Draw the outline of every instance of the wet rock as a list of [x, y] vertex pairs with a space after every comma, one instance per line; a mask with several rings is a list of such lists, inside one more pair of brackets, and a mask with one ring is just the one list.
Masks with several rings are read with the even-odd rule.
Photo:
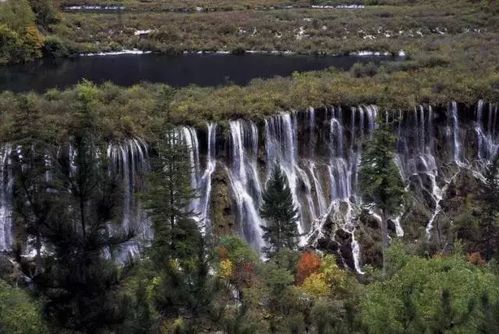
[[5, 280], [10, 280], [16, 269], [15, 266], [8, 256], [3, 254], [0, 254], [0, 279]]
[[352, 239], [351, 234], [341, 229], [338, 229], [335, 234], [335, 240], [339, 246], [338, 252], [341, 259], [343, 265], [353, 270], [355, 267], [354, 262], [351, 245]]
[[213, 232], [217, 235], [229, 234], [235, 230], [235, 217], [232, 212], [232, 202], [228, 177], [223, 166], [219, 165], [213, 175], [213, 188], [211, 202], [211, 208], [213, 220]]

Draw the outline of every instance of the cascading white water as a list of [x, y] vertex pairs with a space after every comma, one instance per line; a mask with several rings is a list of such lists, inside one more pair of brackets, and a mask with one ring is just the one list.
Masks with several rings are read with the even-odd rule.
[[10, 251], [12, 248], [13, 233], [12, 218], [13, 184], [13, 176], [12, 171], [9, 167], [10, 163], [10, 155], [12, 151], [12, 147], [9, 145], [5, 145], [0, 148], [0, 252], [6, 251]]
[[[123, 263], [138, 255], [142, 246], [152, 239], [153, 233], [150, 222], [136, 197], [136, 193], [140, 188], [141, 179], [149, 169], [148, 145], [142, 140], [133, 138], [119, 143], [110, 143], [107, 153], [111, 163], [111, 172], [120, 175], [123, 181], [123, 191], [122, 222], [120, 226], [109, 226], [110, 233], [125, 233], [130, 230], [135, 233], [135, 237], [117, 250], [115, 250], [113, 255], [118, 261]], [[195, 128], [183, 127], [177, 129], [177, 133], [184, 142], [189, 152], [189, 159], [192, 167], [191, 172], [191, 186], [198, 192], [198, 196], [192, 201], [190, 209], [195, 213], [195, 218], [200, 224], [200, 228], [203, 233], [205, 225], [208, 218], [209, 198], [211, 191], [211, 176], [215, 169], [216, 162], [215, 149], [216, 124], [208, 124], [208, 152], [206, 169], [201, 172], [199, 143]], [[69, 157], [73, 157], [75, 153], [71, 151]], [[112, 252], [108, 251], [108, 257]]]
[[237, 217], [240, 227], [242, 236], [257, 250], [260, 250], [264, 244], [262, 237], [263, 233], [261, 227], [263, 223], [259, 215], [259, 209], [261, 201], [261, 188], [260, 179], [257, 170], [258, 140], [258, 131], [256, 125], [252, 122], [240, 120], [230, 122], [231, 148], [231, 157], [230, 166], [227, 167], [231, 187], [231, 191], [237, 207]]
[[212, 123], [207, 125], [208, 132], [207, 143], [206, 165], [203, 171], [200, 161], [200, 151], [199, 142], [196, 130], [190, 127], [181, 127], [181, 137], [188, 149], [189, 153], [191, 168], [191, 187], [196, 193], [196, 197], [191, 201], [190, 208], [194, 215], [193, 217], [198, 223], [199, 228], [203, 235], [206, 233], [206, 228], [210, 226], [209, 207], [211, 191], [212, 186], [211, 181], [212, 175], [216, 167], [216, 124]]
[[433, 202], [434, 208], [426, 228], [428, 236], [433, 226], [433, 222], [440, 212], [441, 209], [440, 204], [443, 194], [442, 188], [438, 185], [437, 180], [439, 174], [434, 153], [433, 111], [430, 106], [426, 111], [423, 106], [419, 106], [410, 114], [405, 117], [400, 113], [397, 133], [398, 137], [397, 161], [405, 182], [409, 184], [417, 182], [416, 186], [424, 190], [429, 195]]
[[[329, 133], [327, 145], [329, 153], [329, 158], [319, 157], [314, 156], [314, 148], [310, 146], [314, 139], [304, 138], [305, 142], [303, 146], [307, 151], [300, 155], [297, 135], [299, 131], [296, 114], [284, 113], [265, 120], [265, 130], [267, 161], [269, 169], [276, 164], [283, 170], [287, 177], [294, 200], [300, 212], [299, 232], [309, 232], [302, 240], [302, 244], [310, 243], [321, 237], [322, 226], [331, 214], [335, 215], [341, 223], [339, 227], [352, 235], [352, 253], [357, 271], [361, 272], [359, 246], [354, 236], [355, 230], [353, 223], [353, 207], [358, 196], [356, 191], [358, 169], [361, 153], [361, 139], [370, 137], [376, 126], [377, 108], [372, 105], [353, 109], [350, 149], [345, 148], [345, 125], [341, 108], [332, 108], [328, 120]], [[316, 120], [316, 110], [309, 108], [305, 117], [308, 121], [309, 133], [314, 133], [318, 130]], [[329, 180], [327, 185], [323, 180]]]
[[456, 165], [460, 167], [464, 167], [465, 163], [463, 155], [460, 135], [460, 131], [458, 113], [458, 109], [457, 104], [454, 100], [450, 106], [450, 111], [452, 123], [453, 152], [454, 160]]
[[116, 233], [127, 233], [132, 230], [135, 234], [134, 239], [127, 242], [117, 250], [115, 256], [119, 262], [123, 263], [137, 256], [140, 252], [141, 244], [152, 238], [152, 231], [149, 222], [136, 197], [136, 192], [140, 187], [138, 179], [148, 171], [149, 167], [148, 149], [146, 144], [142, 140], [133, 138], [120, 143], [112, 143], [108, 145], [107, 154], [110, 161], [110, 172], [121, 176], [123, 184], [123, 199], [121, 221], [121, 226], [116, 226], [110, 225], [109, 230], [111, 234]]
[[318, 173], [316, 165], [314, 161], [309, 161], [309, 172], [312, 177], [314, 188], [316, 195], [316, 200], [318, 204], [317, 207], [315, 219], [321, 219], [328, 211], [328, 206], [321, 182], [318, 177]]
[[[361, 250], [356, 235], [360, 201], [358, 182], [358, 169], [362, 153], [362, 144], [370, 138], [376, 126], [377, 108], [373, 106], [359, 106], [346, 112], [340, 108], [310, 109], [303, 112], [282, 113], [265, 121], [265, 158], [259, 155], [259, 134], [256, 125], [250, 121], [238, 120], [229, 122], [228, 153], [217, 155], [217, 125], [208, 124], [206, 141], [198, 140], [198, 133], [193, 128], [179, 127], [178, 132], [188, 147], [192, 167], [191, 182], [198, 192], [198, 196], [191, 205], [202, 232], [206, 234], [210, 224], [210, 200], [213, 174], [217, 165], [225, 165], [228, 173], [236, 218], [242, 236], [258, 251], [264, 245], [260, 225], [264, 223], [259, 216], [263, 184], [260, 180], [268, 176], [273, 166], [278, 165], [286, 174], [295, 203], [300, 213], [299, 231], [308, 234], [302, 238], [301, 243], [313, 244], [320, 238], [324, 237], [323, 228], [329, 217], [338, 228], [351, 235], [352, 265], [357, 272], [362, 272]], [[468, 151], [463, 152], [463, 140], [469, 140], [469, 128], [456, 103], [452, 103], [444, 117], [430, 107], [420, 106], [409, 112], [400, 112], [396, 126], [397, 144], [396, 162], [408, 189], [418, 192], [429, 211], [426, 231], [429, 238], [440, 214], [447, 187], [461, 170], [475, 168], [467, 160], [489, 161], [497, 155], [499, 141], [497, 127], [497, 105], [480, 102], [476, 108], [475, 121], [471, 130], [477, 141], [477, 155], [472, 157]], [[138, 226], [149, 226], [134, 195], [141, 175], [148, 169], [147, 145], [137, 140], [130, 140], [109, 146], [108, 153], [115, 173], [122, 175], [125, 187], [121, 230]], [[11, 243], [11, 220], [13, 177], [7, 166], [9, 154], [5, 146], [0, 151], [0, 250], [8, 250]], [[397, 236], [404, 236], [402, 216], [391, 217]], [[76, 153], [70, 146], [69, 158], [73, 160]], [[387, 114], [383, 117], [388, 120], [396, 114]], [[151, 230], [147, 227], [143, 233], [151, 235]], [[137, 247], [126, 252], [136, 253]], [[373, 217], [377, 213], [373, 207]], [[199, 146], [206, 142], [206, 147]]]
[[[444, 183], [441, 187], [437, 181], [440, 177], [439, 169], [437, 165], [435, 154], [434, 139], [435, 135], [433, 121], [434, 115], [431, 106], [426, 109], [422, 106], [415, 108], [413, 114], [408, 114], [405, 118], [400, 112], [398, 129], [397, 160], [398, 164], [404, 179], [409, 188], [411, 184], [419, 189], [423, 190], [426, 196], [430, 197], [433, 204], [433, 209], [426, 227], [426, 234], [429, 239], [434, 222], [441, 211], [441, 203], [443, 195], [450, 180], [445, 181], [445, 178], [441, 178]], [[457, 109], [451, 114], [453, 125], [453, 153], [454, 161], [459, 161], [460, 152], [459, 131], [457, 117]], [[402, 229], [399, 223], [399, 219], [393, 219], [397, 229]]]
[[[182, 140], [186, 146], [189, 153], [190, 165], [190, 170], [191, 186], [194, 191], [199, 191], [200, 174], [200, 170], [199, 147], [199, 143], [196, 130], [191, 127], [183, 127], [179, 129], [179, 135]], [[200, 219], [198, 218], [199, 213], [197, 210], [199, 207], [200, 199], [198, 195], [192, 201], [189, 208], [194, 214], [196, 219]]]
[[[352, 108], [350, 128], [351, 133], [350, 140], [350, 147], [348, 151], [344, 148], [344, 134], [346, 125], [343, 120], [343, 113], [341, 108], [333, 108], [333, 112], [330, 124], [330, 161], [329, 170], [331, 189], [331, 198], [330, 213], [336, 210], [337, 221], [341, 202], [347, 207], [338, 219], [343, 222], [341, 228], [351, 234], [352, 238], [351, 243], [352, 255], [355, 269], [358, 273], [362, 273], [360, 255], [360, 246], [355, 238], [354, 212], [355, 207], [359, 205], [360, 196], [358, 190], [358, 173], [361, 160], [362, 148], [363, 142], [358, 140], [371, 137], [376, 126], [376, 120], [378, 112], [376, 106], [364, 106], [357, 108]], [[367, 117], [367, 125], [365, 121]]]
[[208, 126], [207, 154], [206, 167], [204, 172], [200, 179], [200, 185], [199, 190], [200, 194], [199, 205], [197, 209], [196, 209], [199, 214], [199, 219], [204, 222], [202, 229], [202, 233], [205, 234], [206, 232], [206, 228], [211, 228], [211, 222], [209, 214], [210, 204], [210, 199], [212, 187], [212, 176], [215, 170], [216, 166], [216, 124], [210, 123]]
[[475, 117], [475, 129], [477, 136], [477, 148], [479, 161], [490, 161], [497, 157], [499, 148], [499, 141], [496, 135], [497, 123], [497, 105], [490, 104], [488, 110], [487, 118], [484, 118], [484, 101], [480, 100], [477, 105]]
[[[305, 212], [304, 205], [299, 201], [298, 190], [300, 182], [299, 177], [307, 175], [298, 165], [297, 160], [298, 150], [297, 146], [296, 121], [296, 114], [284, 113], [270, 118], [265, 121], [265, 145], [267, 157], [267, 175], [270, 175], [272, 168], [278, 166], [283, 171], [287, 178], [294, 202], [298, 209], [300, 216], [298, 227], [299, 234], [303, 234], [306, 230], [304, 224]], [[306, 197], [309, 208], [308, 213], [312, 215], [314, 211], [310, 206], [313, 202], [311, 199], [310, 188], [310, 181], [305, 180], [303, 183], [308, 194]]]

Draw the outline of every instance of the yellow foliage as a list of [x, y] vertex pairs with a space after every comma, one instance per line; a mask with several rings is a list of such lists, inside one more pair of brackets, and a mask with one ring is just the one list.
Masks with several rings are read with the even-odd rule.
[[340, 292], [346, 288], [348, 276], [346, 272], [337, 266], [334, 256], [327, 255], [322, 257], [320, 267], [318, 271], [311, 274], [305, 279], [299, 289], [304, 293], [316, 297], [322, 297]]
[[345, 285], [347, 278], [347, 274], [343, 269], [339, 268], [334, 257], [330, 255], [326, 255], [322, 260], [321, 269], [320, 267], [320, 272], [323, 273], [326, 281], [331, 287], [333, 290], [337, 290], [341, 288]]
[[232, 262], [230, 260], [226, 259], [225, 259], [220, 262], [219, 273], [220, 277], [226, 279], [228, 279], [233, 276], [232, 275], [234, 270], [234, 266]]
[[44, 38], [43, 36], [35, 25], [31, 25], [25, 28], [25, 38], [26, 42], [30, 45], [36, 50], [38, 50], [42, 48], [44, 43]]
[[331, 290], [329, 285], [327, 282], [325, 273], [313, 273], [305, 279], [300, 289], [305, 293], [316, 297], [320, 297], [325, 296], [329, 294]]

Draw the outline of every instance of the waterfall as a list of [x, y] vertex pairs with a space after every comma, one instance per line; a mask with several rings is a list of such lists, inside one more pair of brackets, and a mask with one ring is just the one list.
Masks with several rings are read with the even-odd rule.
[[351, 241], [352, 249], [352, 255], [354, 262], [354, 268], [356, 272], [362, 275], [364, 274], [364, 273], [361, 268], [360, 258], [361, 254], [360, 246], [358, 242], [355, 238], [355, 232], [354, 230], [351, 234], [352, 238], [352, 243]]
[[[362, 274], [362, 241], [359, 237], [359, 218], [362, 206], [358, 177], [363, 145], [372, 138], [379, 112], [376, 106], [363, 105], [350, 108], [331, 107], [305, 110], [300, 112], [284, 112], [265, 119], [263, 133], [259, 133], [257, 125], [249, 120], [233, 120], [228, 123], [227, 136], [220, 135], [220, 126], [210, 122], [204, 132], [185, 126], [177, 128], [177, 134], [186, 145], [191, 166], [189, 177], [192, 186], [197, 192], [197, 197], [191, 202], [190, 207], [202, 233], [209, 233], [212, 223], [211, 211], [212, 179], [218, 165], [226, 171], [235, 222], [240, 234], [254, 249], [259, 250], [264, 246], [261, 225], [265, 223], [259, 215], [262, 189], [274, 166], [278, 166], [287, 178], [294, 202], [299, 212], [298, 230], [302, 235], [300, 245], [316, 245], [321, 238], [335, 238], [340, 230], [352, 237], [345, 239], [352, 251], [353, 269]], [[412, 192], [426, 212], [426, 224], [423, 232], [430, 239], [444, 209], [448, 188], [462, 171], [471, 171], [476, 176], [483, 165], [498, 156], [499, 142], [497, 105], [479, 101], [473, 114], [468, 116], [459, 110], [456, 102], [449, 104], [447, 112], [424, 105], [405, 111], [383, 114], [383, 120], [395, 122], [394, 132], [397, 138], [395, 162], [408, 190]], [[107, 153], [111, 163], [110, 172], [120, 176], [124, 186], [121, 225], [110, 227], [111, 234], [134, 229], [139, 235], [121, 251], [111, 254], [122, 260], [136, 255], [142, 247], [141, 242], [152, 238], [152, 231], [136, 195], [141, 186], [142, 178], [149, 168], [148, 148], [145, 142], [137, 138], [109, 144]], [[0, 150], [0, 251], [9, 251], [12, 245], [12, 218], [14, 179], [8, 160], [13, 148], [5, 144]], [[390, 218], [398, 238], [404, 235], [405, 215]], [[73, 169], [76, 151], [69, 145], [63, 147]], [[379, 213], [373, 206], [371, 215], [375, 220]], [[471, 140], [473, 144], [463, 145]]]
[[299, 167], [297, 162], [298, 156], [296, 120], [296, 114], [284, 113], [270, 118], [265, 121], [265, 145], [267, 157], [267, 175], [270, 175], [271, 169], [278, 165], [287, 178], [294, 202], [298, 209], [300, 216], [298, 227], [299, 234], [303, 234], [305, 230], [304, 221], [305, 213], [304, 204], [299, 200], [298, 189], [300, 182], [299, 177], [305, 177], [304, 185], [307, 193], [307, 203], [309, 207], [308, 213], [313, 214], [311, 195], [310, 192], [311, 188], [310, 183], [303, 170]]
[[261, 192], [260, 179], [257, 170], [258, 140], [258, 131], [256, 125], [252, 122], [239, 120], [229, 122], [230, 127], [231, 161], [230, 165], [227, 169], [230, 181], [231, 189], [234, 200], [237, 207], [237, 217], [240, 227], [241, 234], [256, 250], [260, 250], [264, 244], [262, 237], [263, 233], [261, 227], [263, 223], [259, 215], [259, 209], [261, 201]]
[[315, 157], [315, 144], [317, 136], [316, 135], [316, 113], [314, 108], [310, 107], [307, 112], [308, 118], [308, 127], [309, 131], [308, 135], [309, 137], [308, 148], [309, 152], [309, 156], [311, 159]]
[[[136, 256], [140, 253], [141, 243], [151, 239], [152, 237], [152, 230], [149, 222], [145, 214], [141, 209], [140, 204], [136, 198], [136, 193], [140, 188], [140, 179], [149, 169], [148, 147], [142, 140], [132, 138], [119, 143], [111, 143], [108, 145], [107, 154], [110, 161], [110, 171], [116, 175], [120, 175], [123, 183], [123, 200], [120, 226], [109, 226], [109, 233], [127, 233], [132, 230], [136, 235], [134, 239], [127, 242], [116, 251], [115, 256], [119, 262], [123, 263]], [[111, 256], [111, 250], [108, 255]]]
[[453, 152], [454, 161], [457, 166], [462, 167], [465, 165], [463, 155], [461, 142], [460, 137], [460, 131], [458, 113], [457, 102], [453, 101], [450, 107], [450, 111], [452, 123]]
[[9, 167], [10, 163], [10, 155], [12, 151], [12, 147], [9, 145], [5, 145], [0, 148], [0, 252], [12, 250], [13, 237], [12, 214], [13, 190], [13, 179], [14, 179], [12, 171]]
[[497, 105], [489, 104], [488, 113], [486, 119], [484, 116], [484, 109], [485, 105], [484, 101], [480, 100], [477, 105], [475, 123], [475, 129], [477, 136], [477, 143], [478, 159], [481, 161], [490, 161], [497, 157], [499, 146], [499, 141], [496, 136], [497, 120]]
[[[194, 191], [199, 192], [200, 174], [200, 170], [199, 147], [199, 143], [196, 130], [191, 127], [182, 127], [177, 130], [181, 139], [186, 146], [189, 153], [190, 171], [191, 187]], [[196, 220], [199, 220], [199, 213], [200, 199], [198, 195], [192, 201], [189, 208], [194, 214]]]
[[[424, 191], [425, 195], [429, 197], [433, 204], [433, 210], [426, 226], [426, 233], [429, 238], [435, 220], [441, 211], [441, 202], [446, 188], [441, 188], [436, 180], [440, 177], [434, 152], [434, 140], [435, 135], [434, 130], [433, 119], [434, 115], [431, 106], [426, 109], [424, 106], [419, 106], [410, 114], [405, 117], [401, 112], [399, 118], [397, 152], [397, 161], [406, 183]], [[403, 234], [402, 228], [399, 221], [396, 217], [393, 221], [397, 229]], [[453, 123], [456, 129], [454, 139], [459, 138], [457, 134], [458, 128], [456, 119]], [[456, 148], [460, 147], [459, 140], [454, 146], [454, 157], [458, 157], [459, 153], [456, 156]], [[451, 117], [457, 119], [457, 108]]]
[[[352, 176], [357, 174], [357, 168], [360, 163], [360, 156], [356, 155], [358, 147], [351, 147], [350, 156], [352, 158], [347, 160], [344, 144], [344, 126], [342, 123], [342, 114], [341, 109], [337, 109], [333, 108], [330, 123], [330, 140], [329, 147], [330, 153], [329, 168], [329, 172], [331, 192], [331, 196], [330, 201], [333, 202], [339, 200], [348, 200], [352, 193], [352, 189], [355, 185], [352, 182]], [[360, 114], [364, 115], [363, 110]], [[363, 129], [359, 130], [363, 133]], [[352, 128], [352, 133], [354, 132]]]
[[312, 178], [314, 184], [314, 188], [316, 195], [316, 200], [318, 204], [315, 219], [320, 219], [326, 214], [328, 210], [328, 206], [326, 200], [323, 189], [322, 184], [319, 180], [318, 176], [317, 169], [315, 162], [309, 160], [309, 172]]
[[196, 129], [191, 127], [180, 127], [176, 129], [177, 134], [186, 147], [188, 151], [190, 167], [190, 174], [191, 186], [196, 195], [189, 205], [189, 209], [193, 214], [193, 218], [198, 224], [200, 231], [204, 236], [206, 232], [206, 228], [210, 226], [209, 207], [211, 191], [212, 186], [211, 181], [212, 175], [216, 167], [216, 124], [210, 122], [207, 126], [208, 133], [207, 142], [207, 150], [205, 168], [203, 169], [201, 165], [201, 161], [200, 157], [201, 153], [198, 136]]
[[206, 227], [211, 228], [211, 221], [209, 215], [211, 190], [212, 188], [212, 174], [214, 173], [216, 166], [216, 124], [210, 123], [208, 126], [207, 155], [206, 167], [204, 172], [200, 179], [200, 188], [199, 190], [200, 194], [199, 205], [196, 209], [199, 214], [199, 219], [204, 222], [202, 232], [204, 235], [206, 231]]

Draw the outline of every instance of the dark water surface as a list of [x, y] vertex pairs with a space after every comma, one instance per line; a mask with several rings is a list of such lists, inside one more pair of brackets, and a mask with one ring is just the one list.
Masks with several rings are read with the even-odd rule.
[[39, 92], [43, 92], [51, 88], [65, 88], [73, 85], [84, 79], [99, 83], [110, 81], [118, 85], [128, 86], [145, 81], [159, 83], [164, 83], [177, 87], [186, 86], [192, 84], [203, 86], [213, 86], [231, 83], [243, 85], [255, 78], [270, 78], [276, 76], [287, 76], [296, 71], [307, 71], [324, 69], [332, 66], [343, 69], [349, 69], [355, 62], [378, 62], [386, 60], [395, 60], [396, 58], [388, 56], [322, 56], [246, 54], [241, 56], [235, 55], [207, 54], [190, 54], [175, 56], [152, 54], [140, 55], [88, 56], [71, 59], [45, 59], [24, 65], [0, 66], [0, 91], [9, 90], [17, 92], [33, 90]]

